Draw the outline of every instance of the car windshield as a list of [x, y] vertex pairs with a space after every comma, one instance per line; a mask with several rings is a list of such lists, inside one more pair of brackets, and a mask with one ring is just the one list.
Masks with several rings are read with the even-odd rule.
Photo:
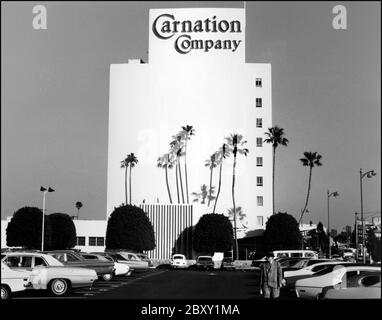
[[174, 256], [173, 258], [174, 260], [179, 259], [181, 260], [184, 259], [183, 256]]
[[332, 264], [334, 265], [328, 265], [321, 270], [315, 273], [314, 272], [314, 276], [320, 276], [326, 274], [327, 274], [333, 271], [334, 267], [338, 265]]

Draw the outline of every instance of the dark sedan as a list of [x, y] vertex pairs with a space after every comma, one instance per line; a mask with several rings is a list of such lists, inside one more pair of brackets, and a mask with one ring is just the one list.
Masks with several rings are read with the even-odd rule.
[[196, 269], [209, 270], [215, 269], [214, 268], [214, 262], [211, 256], [200, 256], [197, 258], [196, 265]]

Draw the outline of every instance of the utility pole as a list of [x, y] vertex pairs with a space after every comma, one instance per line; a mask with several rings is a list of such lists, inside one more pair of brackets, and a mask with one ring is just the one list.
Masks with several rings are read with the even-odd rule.
[[358, 230], [357, 226], [358, 224], [357, 214], [359, 213], [355, 212], [355, 239], [356, 255], [356, 260], [358, 263]]

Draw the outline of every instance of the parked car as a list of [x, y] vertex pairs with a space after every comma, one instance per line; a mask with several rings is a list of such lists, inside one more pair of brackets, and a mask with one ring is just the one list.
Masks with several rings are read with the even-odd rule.
[[2, 262], [6, 264], [11, 270], [22, 272], [25, 277], [29, 277], [29, 283], [28, 288], [33, 289], [48, 289], [53, 295], [62, 296], [68, 293], [72, 288], [91, 287], [97, 279], [97, 273], [92, 269], [82, 268], [65, 266], [65, 265], [53, 257], [49, 255], [41, 253], [25, 252], [10, 252], [8, 253], [2, 254]]
[[97, 273], [98, 277], [103, 279], [103, 280], [107, 281], [111, 279], [114, 272], [114, 263], [107, 261], [91, 260], [87, 260], [81, 256], [78, 252], [75, 252], [71, 250], [58, 250], [54, 251], [46, 251], [47, 254], [52, 256], [61, 262], [65, 265], [76, 267], [80, 267], [94, 269]]
[[129, 271], [127, 275], [126, 273], [126, 276], [130, 276], [134, 270], [130, 265], [129, 261], [124, 257], [118, 253], [114, 252], [93, 252], [91, 253], [96, 254], [104, 256], [104, 257], [113, 259], [113, 261], [127, 266], [129, 267]]
[[318, 258], [318, 257], [317, 253], [311, 250], [277, 250], [273, 252], [275, 258], [282, 257], [290, 257], [313, 258]]
[[316, 299], [322, 297], [322, 293], [329, 289], [336, 288], [346, 288], [351, 285], [352, 282], [357, 282], [359, 278], [371, 275], [380, 275], [381, 271], [380, 267], [360, 264], [337, 264], [332, 271], [326, 274], [303, 279], [297, 280], [295, 284], [295, 291], [298, 298], [309, 299]]
[[141, 260], [145, 261], [149, 262], [148, 263], [149, 268], [153, 268], [154, 266], [151, 260], [148, 256], [147, 254], [142, 253], [138, 253], [136, 254]]
[[252, 260], [251, 266], [253, 267], [255, 271], [259, 271], [260, 269], [260, 265], [265, 262], [267, 261], [266, 256], [264, 256], [264, 257], [260, 259]]
[[233, 259], [230, 257], [227, 257], [223, 258], [221, 265], [221, 269], [224, 270], [233, 270], [237, 269], [235, 268]]
[[83, 257], [88, 260], [110, 261], [114, 263], [114, 273], [110, 276], [114, 275], [117, 276], [121, 275], [123, 276], [127, 275], [131, 275], [131, 271], [129, 266], [126, 264], [120, 263], [115, 259], [109, 255], [105, 254], [105, 255], [90, 253], [80, 253], [82, 257]]
[[210, 270], [214, 269], [214, 265], [215, 265], [213, 260], [211, 256], [199, 256], [196, 261], [196, 269], [209, 270]]
[[328, 288], [323, 290], [323, 293], [319, 296], [323, 299], [381, 299], [381, 274], [377, 275], [353, 275], [347, 276], [347, 280], [346, 287], [341, 285], [333, 288]]
[[117, 253], [123, 257], [125, 259], [125, 263], [126, 263], [135, 271], [133, 272], [139, 271], [143, 271], [148, 270], [149, 266], [148, 260], [147, 262], [143, 260], [135, 253], [124, 251], [119, 251], [117, 252], [106, 252], [109, 253]]
[[294, 261], [293, 263], [290, 263], [288, 267], [283, 267], [283, 265], [282, 264], [283, 272], [293, 271], [296, 271], [307, 267], [313, 265], [325, 262], [332, 262], [332, 260], [326, 259], [310, 259], [302, 258], [302, 259]]
[[174, 254], [171, 259], [170, 264], [172, 268], [187, 268], [188, 265], [187, 264], [186, 257], [182, 254]]
[[9, 299], [14, 291], [15, 292], [24, 291], [28, 285], [29, 281], [29, 277], [23, 271], [13, 270], [6, 265], [2, 260], [1, 262], [1, 299]]
[[295, 285], [296, 281], [301, 279], [308, 278], [314, 276], [324, 275], [333, 271], [333, 269], [336, 265], [343, 264], [343, 262], [337, 261], [327, 261], [323, 262], [320, 260], [321, 262], [300, 269], [294, 270], [290, 270], [283, 272], [283, 276], [286, 281], [286, 284], [283, 289], [290, 290], [295, 290]]

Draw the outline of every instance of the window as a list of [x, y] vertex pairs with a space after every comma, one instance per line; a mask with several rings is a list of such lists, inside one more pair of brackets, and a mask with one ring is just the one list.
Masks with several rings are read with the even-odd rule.
[[39, 257], [35, 257], [35, 262], [34, 264], [35, 268], [37, 266], [47, 266], [47, 265], [43, 258]]
[[261, 137], [257, 137], [256, 140], [256, 146], [258, 147], [262, 147], [262, 138]]
[[263, 166], [263, 158], [261, 157], [257, 157], [256, 160], [256, 166]]
[[19, 267], [19, 262], [21, 266], [21, 264], [20, 259], [21, 261], [20, 257], [16, 256], [10, 256], [6, 258], [5, 262], [8, 266], [10, 268], [15, 268]]
[[24, 268], [32, 268], [32, 257], [30, 256], [23, 256], [22, 258], [21, 267]]
[[261, 176], [257, 176], [257, 186], [263, 186], [263, 177]]
[[77, 245], [80, 246], [85, 246], [85, 237], [81, 236], [80, 236], [78, 237], [77, 238]]
[[262, 105], [262, 98], [256, 98], [256, 107], [260, 107], [261, 109]]
[[256, 83], [255, 81], [256, 87], [262, 87], [262, 78], [256, 78]]
[[263, 196], [257, 196], [257, 206], [263, 206]]
[[67, 261], [77, 261], [79, 260], [75, 255], [70, 253], [66, 253]]
[[97, 237], [96, 240], [96, 245], [99, 246], [104, 246], [104, 237]]
[[261, 226], [263, 226], [263, 216], [257, 216], [257, 224]]
[[256, 118], [256, 127], [258, 128], [262, 128], [262, 118]]
[[96, 237], [89, 237], [89, 246], [96, 246]]

